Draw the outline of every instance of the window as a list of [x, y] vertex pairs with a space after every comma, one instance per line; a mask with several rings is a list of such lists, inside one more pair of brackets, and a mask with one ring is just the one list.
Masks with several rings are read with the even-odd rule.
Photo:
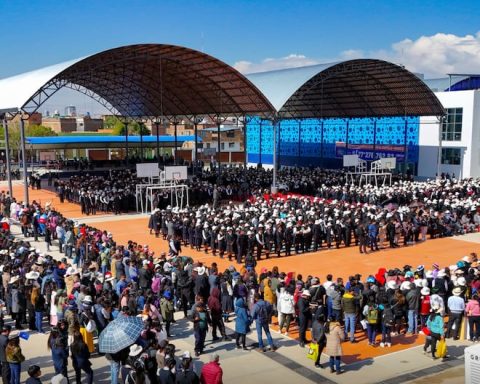
[[442, 148], [442, 153], [441, 160], [442, 164], [455, 165], [460, 165], [461, 163], [461, 149], [459, 148]]
[[225, 143], [222, 142], [221, 145], [221, 150], [224, 150], [225, 146]]
[[446, 110], [447, 114], [443, 122], [442, 127], [442, 140], [451, 141], [461, 141], [462, 129], [463, 108], [448, 108]]
[[230, 142], [229, 144], [229, 148], [234, 148], [235, 147], [235, 143]]
[[235, 137], [235, 131], [233, 130], [229, 130], [231, 131], [227, 131], [226, 135], [228, 138], [232, 138]]

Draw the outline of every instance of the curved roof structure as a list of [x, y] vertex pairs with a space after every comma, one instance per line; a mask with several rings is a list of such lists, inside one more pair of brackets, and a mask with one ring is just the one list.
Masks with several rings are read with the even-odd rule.
[[42, 103], [62, 87], [69, 87], [93, 97], [113, 112], [124, 116], [135, 117], [183, 116], [207, 114], [223, 115], [248, 114], [274, 114], [274, 109], [266, 97], [247, 79], [233, 68], [219, 60], [203, 53], [187, 48], [172, 45], [150, 44], [141, 44], [122, 47], [109, 50], [84, 58], [56, 65], [6, 79], [0, 80], [0, 109], [18, 107], [29, 113], [35, 112]]
[[63, 63], [9, 78], [0, 80], [0, 111], [14, 107], [20, 108], [28, 113], [34, 112], [52, 95], [63, 87], [68, 87], [88, 95], [98, 101], [114, 114], [137, 118], [144, 118], [207, 115], [253, 115], [271, 117], [277, 112], [279, 117], [287, 118], [372, 117], [416, 115], [440, 116], [444, 114], [444, 108], [432, 91], [420, 78], [402, 67], [382, 60], [364, 59], [252, 74], [245, 77], [232, 67], [213, 57], [191, 49], [172, 45], [142, 44], [111, 49], [88, 57]]
[[335, 63], [253, 74], [247, 76], [272, 102], [281, 117], [290, 118], [357, 117], [404, 116], [406, 115], [429, 116], [444, 115], [444, 109], [441, 103], [425, 83], [415, 75], [402, 67], [385, 61], [373, 59], [361, 59]]

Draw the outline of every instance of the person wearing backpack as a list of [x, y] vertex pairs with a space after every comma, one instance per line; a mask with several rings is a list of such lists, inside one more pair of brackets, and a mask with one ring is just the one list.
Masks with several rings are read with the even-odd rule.
[[203, 352], [205, 340], [208, 329], [208, 325], [211, 324], [211, 320], [203, 302], [196, 302], [195, 312], [196, 311], [193, 317], [194, 326], [195, 346], [195, 354], [197, 357]]
[[376, 342], [376, 335], [377, 325], [379, 318], [379, 309], [376, 303], [375, 304], [374, 296], [370, 296], [367, 305], [365, 305], [363, 310], [363, 314], [367, 323], [367, 332], [369, 344], [371, 346], [375, 346]]
[[442, 308], [438, 306], [432, 306], [432, 313], [429, 317], [427, 321], [427, 327], [431, 332], [429, 340], [428, 337], [424, 346], [424, 352], [425, 354], [430, 343], [432, 358], [433, 360], [437, 359], [436, 354], [435, 356], [437, 342], [444, 338], [444, 322], [443, 318], [441, 314]]
[[272, 305], [262, 299], [259, 293], [254, 293], [254, 304], [252, 312], [252, 317], [256, 322], [257, 335], [258, 337], [259, 351], [265, 352], [265, 350], [262, 335], [262, 328], [266, 335], [270, 350], [274, 351], [277, 349], [273, 342], [270, 331], [269, 326], [269, 322], [272, 312]]
[[411, 287], [409, 291], [406, 294], [406, 299], [408, 307], [408, 328], [407, 332], [412, 335], [418, 333], [418, 318], [421, 299], [421, 295], [420, 288], [416, 287], [415, 283], [410, 283]]
[[394, 313], [391, 305], [387, 304], [383, 305], [383, 311], [381, 316], [382, 322], [381, 321], [382, 335], [382, 339], [380, 345], [382, 348], [386, 346], [391, 348], [391, 334], [392, 328], [395, 323], [394, 317]]

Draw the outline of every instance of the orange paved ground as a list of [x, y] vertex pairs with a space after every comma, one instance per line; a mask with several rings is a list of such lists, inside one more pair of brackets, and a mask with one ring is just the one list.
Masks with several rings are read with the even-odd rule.
[[[402, 268], [406, 264], [414, 266], [424, 264], [427, 270], [431, 268], [432, 263], [437, 263], [442, 266], [451, 265], [467, 254], [478, 251], [479, 246], [474, 243], [447, 238], [429, 241], [414, 246], [404, 247], [393, 250], [388, 249], [365, 255], [360, 255], [356, 247], [327, 250], [309, 254], [278, 258], [274, 257], [268, 260], [261, 260], [258, 266], [270, 268], [276, 265], [282, 271], [287, 272], [291, 271], [305, 275], [319, 276], [322, 282], [328, 273], [332, 273], [336, 277], [341, 276], [346, 280], [350, 274], [361, 273], [364, 278], [370, 274], [376, 273], [379, 267], [389, 268], [394, 267]], [[115, 240], [121, 244], [125, 244], [129, 240], [133, 240], [141, 244], [148, 244], [157, 254], [168, 249], [166, 242], [161, 239], [149, 234], [147, 228], [148, 218], [131, 219], [121, 220], [102, 221], [91, 225], [100, 229], [112, 232]], [[407, 348], [424, 343], [424, 337], [398, 336], [393, 338], [393, 348], [375, 348], [367, 346], [365, 334], [358, 332], [357, 338], [363, 342], [356, 344], [344, 343], [345, 361], [351, 363]], [[82, 217], [79, 205], [66, 203], [61, 204], [56, 196], [51, 192], [43, 190], [30, 190], [30, 200], [35, 199], [43, 204], [50, 200], [54, 207], [67, 217]], [[222, 271], [232, 264], [227, 260], [197, 252], [188, 248], [184, 248], [183, 254], [208, 264], [216, 261]], [[21, 200], [23, 196], [23, 191], [22, 187], [15, 186], [13, 195]], [[290, 333], [294, 338], [299, 334], [293, 328]]]

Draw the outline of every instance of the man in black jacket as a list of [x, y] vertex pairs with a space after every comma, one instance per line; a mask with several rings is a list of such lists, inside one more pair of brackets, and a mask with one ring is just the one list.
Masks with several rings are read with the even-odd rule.
[[142, 268], [139, 269], [138, 274], [139, 287], [144, 290], [149, 289], [151, 286], [152, 277], [152, 273], [150, 269], [148, 269], [149, 260], [143, 260], [142, 263]]
[[188, 310], [191, 306], [193, 292], [192, 287], [192, 280], [188, 273], [189, 272], [182, 267], [184, 266], [180, 266], [178, 274], [177, 285], [177, 294], [180, 294], [180, 298], [182, 309], [184, 313], [184, 317], [187, 318], [187, 314]]

